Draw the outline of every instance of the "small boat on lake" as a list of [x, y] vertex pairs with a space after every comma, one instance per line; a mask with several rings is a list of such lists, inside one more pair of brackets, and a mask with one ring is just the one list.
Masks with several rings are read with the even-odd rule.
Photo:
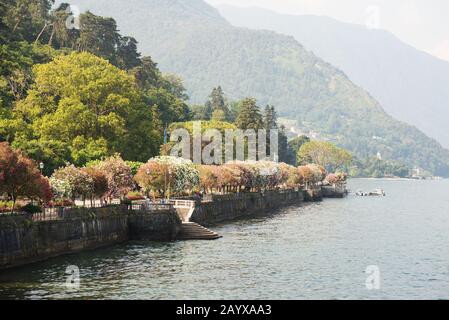
[[386, 196], [386, 194], [384, 190], [382, 189], [376, 189], [376, 190], [369, 192], [358, 191], [356, 194], [358, 196]]

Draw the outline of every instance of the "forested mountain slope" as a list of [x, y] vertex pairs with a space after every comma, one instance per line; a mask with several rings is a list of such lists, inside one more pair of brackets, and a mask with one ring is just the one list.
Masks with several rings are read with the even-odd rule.
[[436, 139], [445, 147], [449, 147], [449, 128], [447, 124], [449, 117], [449, 62], [437, 58], [416, 49], [404, 43], [394, 35], [384, 30], [373, 30], [361, 25], [344, 23], [328, 17], [307, 15], [293, 15], [279, 14], [268, 10], [257, 8], [240, 8], [228, 6], [218, 6], [220, 12], [232, 25], [257, 29], [266, 29], [293, 36], [308, 49], [345, 72], [352, 81], [366, 89], [380, 102], [387, 113], [400, 120], [416, 126], [426, 134]]
[[256, 31], [232, 26], [211, 7], [201, 0], [134, 0], [130, 1], [100, 0], [93, 2], [85, 0], [72, 0], [82, 10], [88, 9], [98, 14], [115, 18], [121, 31], [138, 39], [141, 51], [146, 55], [151, 55], [163, 71], [176, 73], [182, 76], [193, 103], [203, 103], [213, 87], [220, 85], [231, 99], [238, 99], [248, 96], [255, 96], [261, 104], [274, 104], [282, 115], [297, 119], [300, 128], [316, 130], [325, 139], [329, 139], [350, 150], [361, 158], [370, 157], [380, 152], [384, 158], [402, 161], [411, 166], [419, 166], [438, 174], [449, 174], [448, 166], [449, 152], [415, 128], [398, 121], [387, 115], [377, 101], [361, 88], [353, 84], [343, 72], [308, 51], [292, 37], [282, 35], [269, 31]]

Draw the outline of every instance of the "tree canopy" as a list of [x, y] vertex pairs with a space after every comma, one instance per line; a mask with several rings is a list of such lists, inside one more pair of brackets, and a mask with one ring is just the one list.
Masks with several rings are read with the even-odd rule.
[[258, 105], [256, 99], [252, 98], [247, 98], [241, 101], [240, 111], [236, 119], [235, 123], [238, 128], [243, 129], [253, 129], [257, 130], [263, 128], [263, 119]]
[[326, 168], [330, 172], [334, 172], [338, 170], [344, 170], [345, 167], [349, 166], [352, 160], [352, 155], [347, 151], [341, 148], [336, 147], [335, 145], [329, 142], [317, 141], [311, 141], [302, 145], [298, 152], [298, 163], [303, 164], [316, 164]]
[[133, 77], [113, 66], [107, 61], [88, 53], [73, 53], [66, 56], [59, 56], [49, 63], [34, 66], [35, 81], [24, 100], [19, 102], [14, 110], [15, 119], [13, 120], [14, 146], [23, 150], [34, 158], [39, 159], [56, 167], [68, 160], [80, 166], [90, 160], [97, 159], [120, 152], [129, 160], [147, 159], [156, 153], [158, 146], [152, 137], [160, 135], [153, 131], [151, 114], [136, 86]]
[[17, 199], [20, 196], [25, 196], [31, 199], [39, 199], [45, 202], [49, 202], [52, 198], [52, 194], [49, 182], [47, 178], [43, 177], [41, 173], [34, 162], [18, 150], [14, 150], [6, 143], [0, 143], [0, 195], [6, 194], [10, 195], [13, 201], [12, 211], [14, 211], [14, 207]]

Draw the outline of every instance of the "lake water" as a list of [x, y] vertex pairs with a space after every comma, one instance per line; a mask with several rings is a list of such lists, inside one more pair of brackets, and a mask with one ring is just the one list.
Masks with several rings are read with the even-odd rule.
[[[350, 187], [354, 191], [384, 188], [388, 197], [363, 198], [351, 195], [346, 199], [325, 200], [324, 202], [286, 208], [272, 214], [228, 223], [211, 228], [224, 236], [216, 241], [193, 241], [166, 243], [138, 242], [57, 258], [17, 269], [0, 272], [0, 298], [21, 299], [256, 299], [449, 299], [449, 181], [350, 180]], [[76, 290], [65, 288], [66, 268], [72, 264], [80, 269], [80, 288]], [[366, 283], [368, 277], [375, 288], [369, 291]], [[377, 284], [371, 279], [379, 279], [379, 289], [375, 289]]]

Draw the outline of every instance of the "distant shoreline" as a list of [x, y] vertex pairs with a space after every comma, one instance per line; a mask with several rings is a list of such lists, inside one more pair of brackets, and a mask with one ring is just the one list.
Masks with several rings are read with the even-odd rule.
[[354, 180], [377, 180], [396, 181], [434, 181], [447, 180], [447, 178], [433, 178], [423, 179], [403, 178], [393, 178], [385, 177], [381, 178], [363, 177], [350, 177], [347, 179]]

